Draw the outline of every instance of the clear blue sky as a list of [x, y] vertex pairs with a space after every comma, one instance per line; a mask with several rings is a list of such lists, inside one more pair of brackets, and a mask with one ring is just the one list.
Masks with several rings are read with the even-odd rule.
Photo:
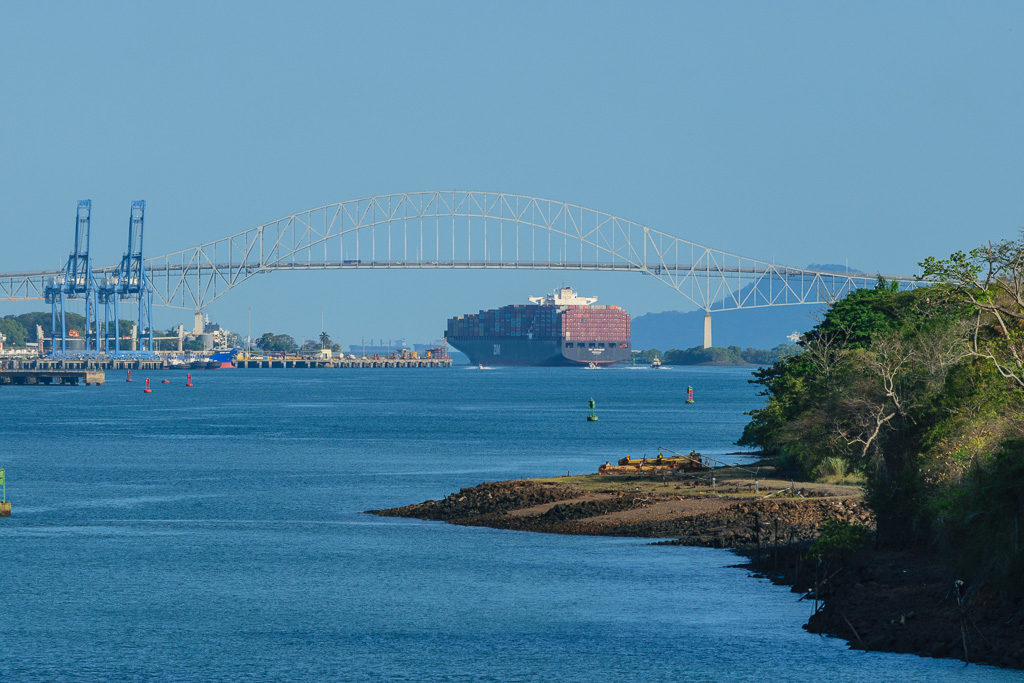
[[[58, 268], [70, 251], [77, 199], [93, 199], [93, 253], [97, 263], [115, 263], [123, 252], [130, 200], [147, 199], [147, 255], [155, 255], [190, 246], [313, 207], [374, 194], [456, 188], [532, 194], [600, 209], [713, 247], [785, 264], [842, 263], [870, 272], [912, 273], [921, 259], [1016, 235], [1024, 217], [1024, 3], [810, 2], [520, 3], [8, 2], [0, 20], [0, 272]], [[210, 318], [245, 335], [250, 306], [254, 330], [315, 337], [323, 305], [328, 333], [346, 345], [365, 337], [437, 340], [448, 316], [520, 301], [565, 282], [633, 313], [692, 308], [675, 293], [646, 277], [617, 273], [348, 271], [260, 275], [211, 305]], [[192, 320], [188, 311], [158, 308], [154, 322], [161, 328]], [[37, 304], [0, 304], [0, 314], [44, 309]]]

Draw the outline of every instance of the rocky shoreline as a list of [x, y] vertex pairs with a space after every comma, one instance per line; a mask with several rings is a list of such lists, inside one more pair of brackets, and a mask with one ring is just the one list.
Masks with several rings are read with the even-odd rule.
[[823, 523], [831, 519], [874, 527], [874, 515], [862, 502], [859, 487], [801, 483], [769, 478], [752, 481], [748, 471], [723, 469], [713, 474], [678, 477], [616, 477], [592, 475], [482, 483], [437, 500], [383, 510], [369, 510], [370, 514], [441, 521], [453, 524], [558, 534], [623, 536], [665, 539], [659, 543], [734, 549], [749, 559], [746, 569], [792, 588], [818, 607], [805, 628], [812, 632], [842, 637], [854, 648], [954, 658], [1012, 668], [1024, 668], [1024, 603], [1003, 599], [982, 585], [955, 587], [955, 576], [913, 549], [864, 551], [842, 562], [822, 563], [804, 557]]

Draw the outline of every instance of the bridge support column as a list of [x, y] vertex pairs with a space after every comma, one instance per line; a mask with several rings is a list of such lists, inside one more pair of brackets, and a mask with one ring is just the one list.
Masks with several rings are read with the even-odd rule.
[[704, 336], [703, 347], [707, 349], [712, 347], [712, 330], [711, 315], [707, 311], [704, 320]]

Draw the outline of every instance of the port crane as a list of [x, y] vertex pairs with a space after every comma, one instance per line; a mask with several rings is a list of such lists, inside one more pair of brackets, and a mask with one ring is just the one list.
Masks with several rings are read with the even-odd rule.
[[139, 350], [148, 355], [154, 351], [151, 310], [152, 304], [152, 290], [149, 284], [143, 264], [143, 247], [145, 200], [133, 200], [131, 206], [131, 211], [129, 220], [127, 249], [119, 265], [113, 273], [107, 277], [104, 286], [100, 288], [99, 298], [105, 307], [105, 317], [103, 350], [109, 354], [121, 355], [119, 323], [119, 301], [137, 298], [138, 306], [137, 330], [147, 332]]
[[[89, 347], [88, 335], [91, 328], [91, 321], [96, 317], [97, 305], [95, 287], [89, 251], [92, 201], [87, 199], [78, 201], [76, 220], [74, 247], [62, 272], [53, 278], [44, 291], [44, 300], [51, 304], [51, 350], [54, 356], [67, 354], [67, 328], [65, 311], [67, 299], [85, 298], [86, 302], [85, 349]], [[60, 350], [58, 353], [56, 342], [57, 336], [58, 308], [60, 321]], [[99, 332], [97, 323], [96, 338], [96, 348], [99, 348]]]
[[[68, 356], [67, 339], [76, 335], [67, 331], [66, 304], [69, 299], [85, 298], [86, 304], [84, 348], [70, 352], [75, 356], [104, 354], [118, 356], [152, 356], [154, 349], [151, 313], [152, 292], [143, 264], [143, 244], [145, 200], [132, 201], [128, 235], [128, 246], [118, 267], [102, 274], [102, 280], [98, 282], [92, 270], [89, 248], [92, 200], [79, 200], [77, 212], [74, 249], [63, 270], [48, 283], [44, 290], [44, 299], [51, 304], [51, 356], [56, 357]], [[135, 330], [144, 330], [147, 335], [138, 351], [122, 351], [120, 347], [119, 314], [119, 300], [138, 299], [138, 317]], [[99, 320], [99, 303], [104, 305], [104, 319], [101, 325]]]

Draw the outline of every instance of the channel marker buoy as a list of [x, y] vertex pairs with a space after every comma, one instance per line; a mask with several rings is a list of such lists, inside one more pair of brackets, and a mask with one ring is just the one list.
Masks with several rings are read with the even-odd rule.
[[5, 470], [0, 467], [0, 486], [2, 486], [2, 496], [0, 496], [0, 516], [11, 516], [11, 503], [6, 500]]
[[150, 387], [150, 380], [146, 377], [145, 384], [144, 393], [152, 393], [152, 391]]

